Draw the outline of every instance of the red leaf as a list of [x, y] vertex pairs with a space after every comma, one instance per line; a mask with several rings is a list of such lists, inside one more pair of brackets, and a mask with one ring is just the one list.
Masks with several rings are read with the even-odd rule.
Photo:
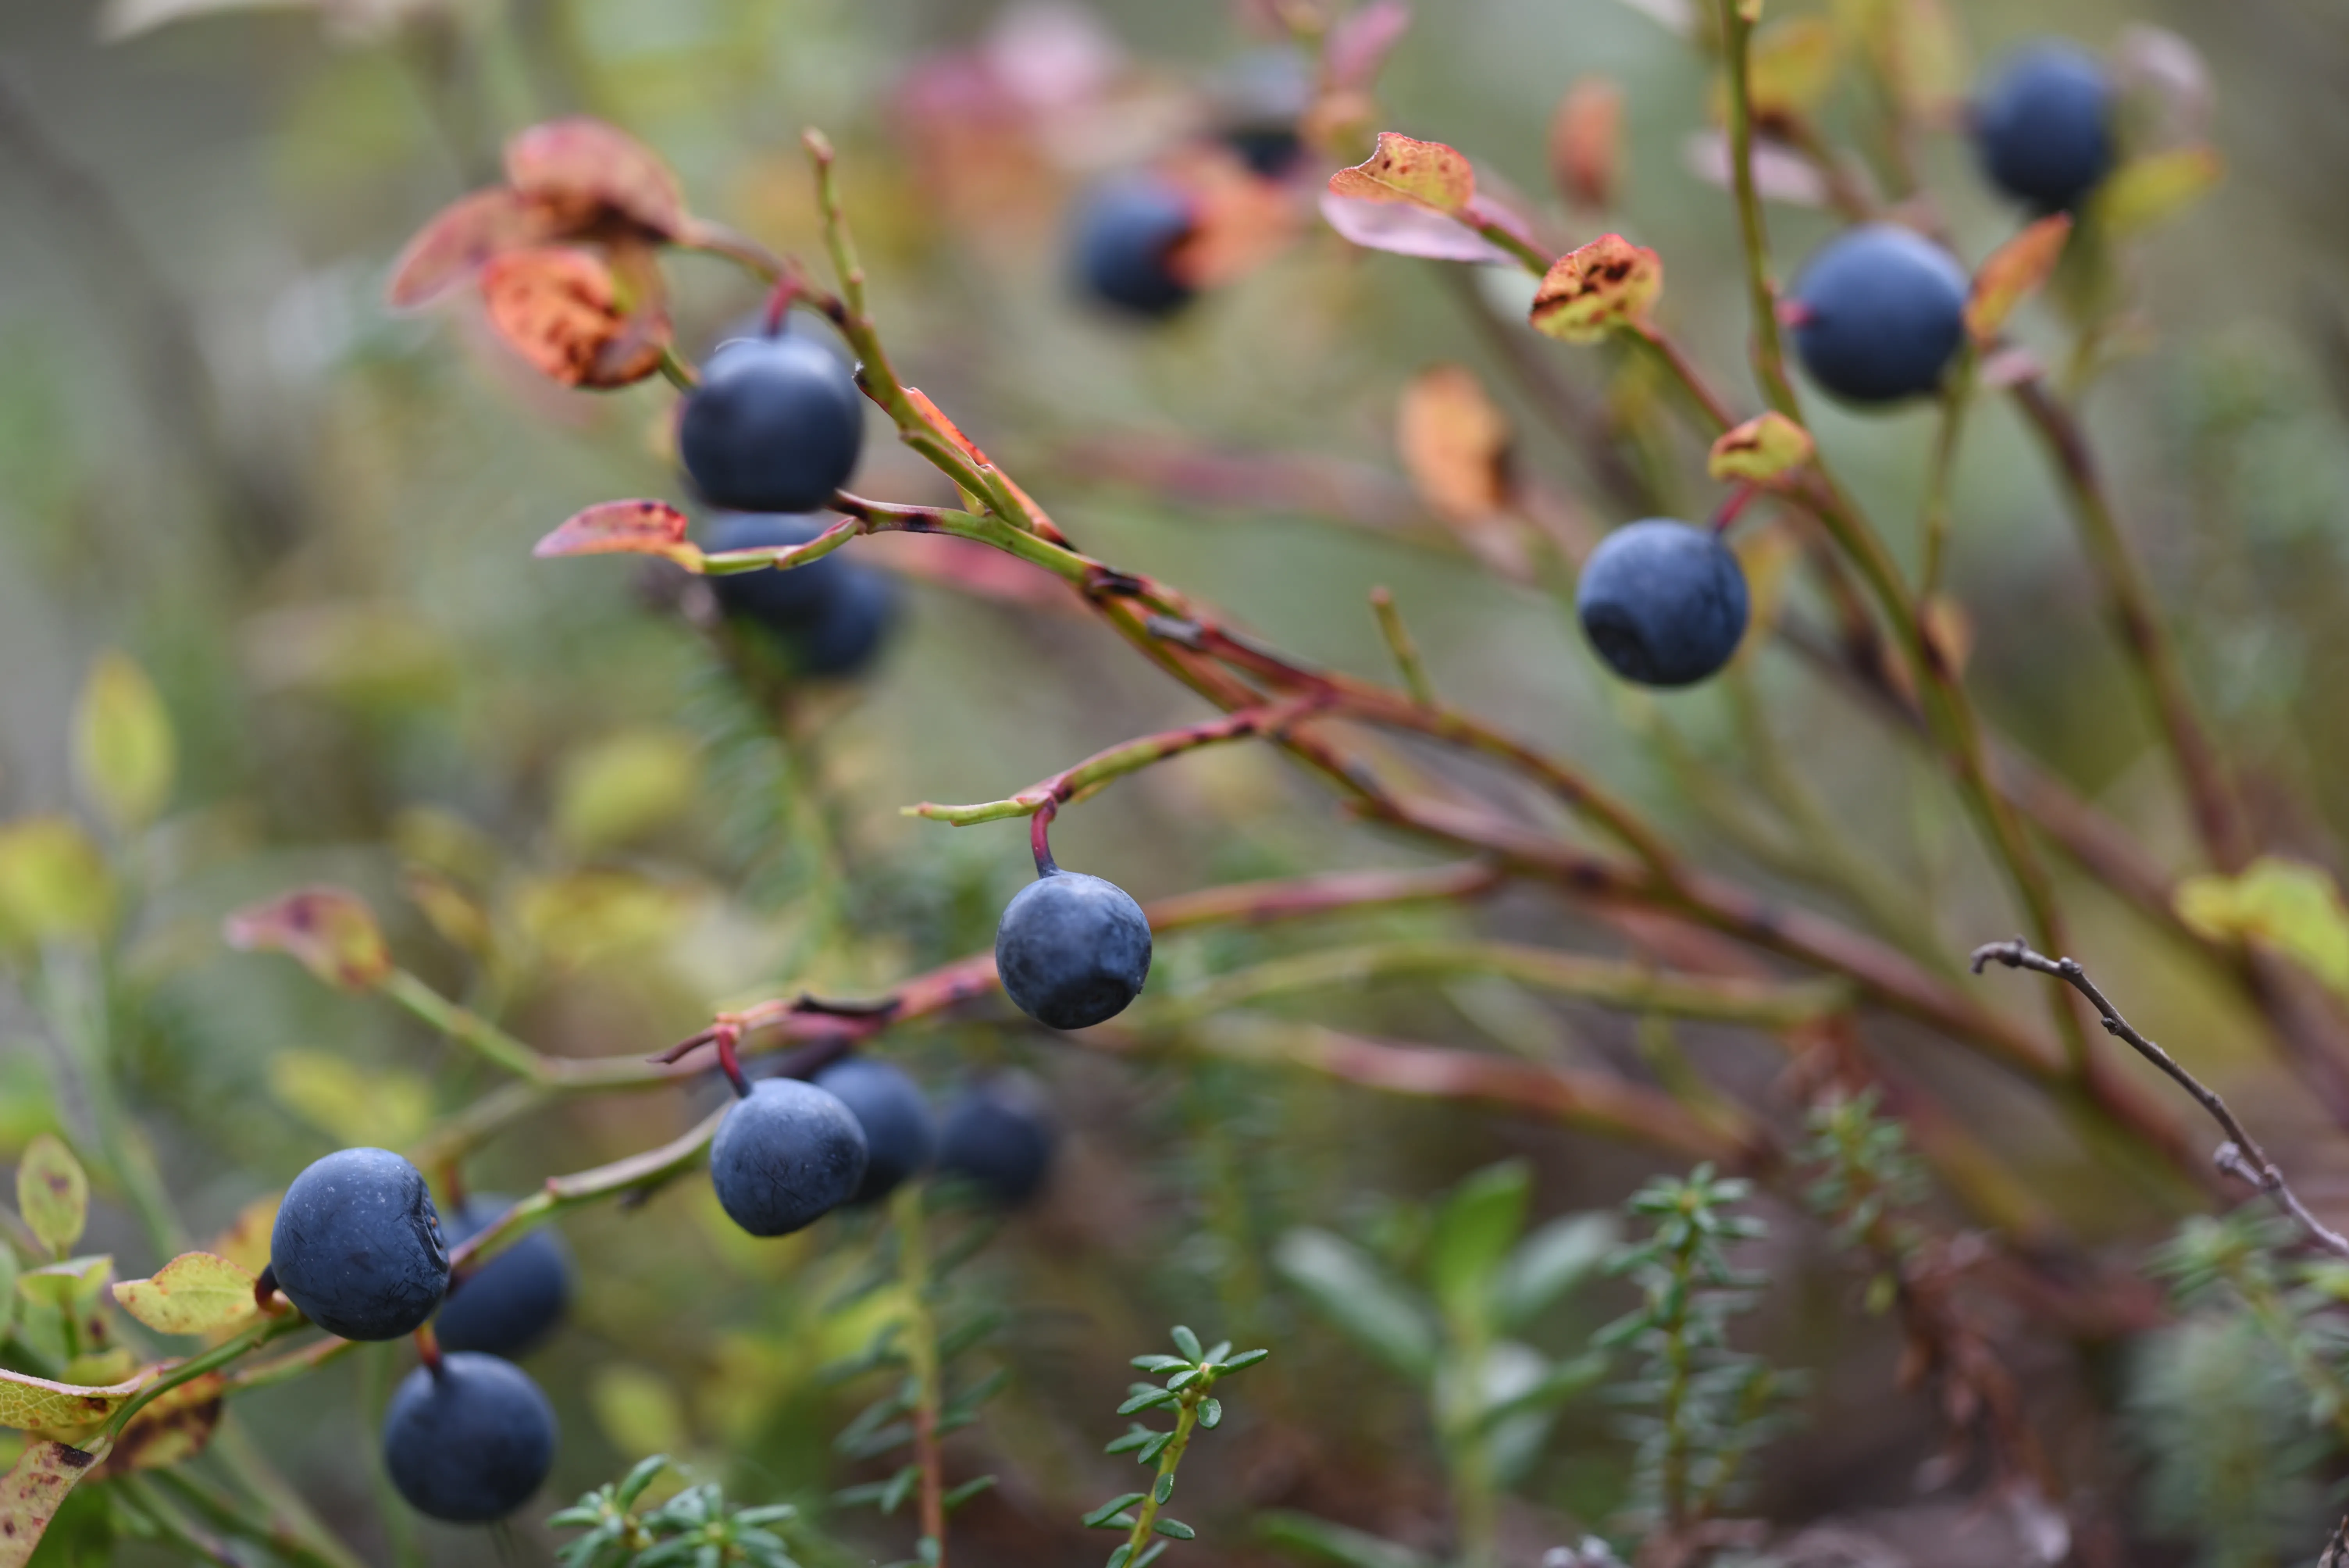
[[657, 153], [619, 129], [587, 116], [547, 121], [520, 132], [507, 143], [504, 163], [513, 190], [546, 201], [573, 224], [585, 226], [603, 211], [616, 212], [662, 237], [673, 237], [690, 222], [677, 179]]
[[1446, 144], [1415, 139], [1394, 132], [1380, 132], [1376, 151], [1361, 164], [1337, 172], [1327, 182], [1330, 194], [1377, 202], [1413, 202], [1450, 215], [1464, 212], [1473, 199], [1476, 189], [1475, 171], [1466, 157]]
[[418, 307], [468, 282], [489, 260], [504, 252], [543, 242], [555, 236], [560, 226], [549, 209], [503, 187], [473, 191], [444, 208], [412, 237], [396, 264], [387, 292], [389, 304], [403, 309]]
[[1610, 232], [1562, 256], [1553, 264], [1539, 287], [1530, 313], [1530, 323], [1537, 330], [1568, 342], [1595, 342], [1618, 326], [1639, 326], [1662, 287], [1662, 267], [1657, 253]]
[[321, 980], [347, 990], [364, 991], [380, 984], [392, 974], [391, 960], [370, 909], [354, 894], [330, 886], [297, 890], [272, 902], [235, 913], [227, 918], [223, 933], [231, 945], [243, 951], [279, 952], [295, 958]]
[[696, 570], [703, 558], [699, 548], [684, 541], [688, 521], [684, 513], [665, 502], [649, 500], [628, 500], [596, 504], [574, 515], [538, 542], [532, 553], [542, 558], [608, 553], [635, 553], [662, 556]]

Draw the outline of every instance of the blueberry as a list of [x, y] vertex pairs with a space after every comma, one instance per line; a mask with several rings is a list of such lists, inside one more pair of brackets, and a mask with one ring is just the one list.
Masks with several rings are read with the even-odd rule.
[[1279, 177], [1293, 168], [1305, 149], [1299, 124], [1311, 105], [1316, 88], [1313, 68], [1299, 49], [1275, 46], [1250, 51], [1225, 68], [1214, 92], [1220, 139], [1256, 173], [1268, 179]]
[[1040, 1191], [1050, 1171], [1058, 1137], [1042, 1104], [1040, 1096], [1019, 1078], [997, 1078], [972, 1087], [947, 1109], [940, 1123], [938, 1170], [970, 1181], [991, 1200], [1009, 1208], [1023, 1205]]
[[864, 1176], [850, 1202], [858, 1204], [876, 1202], [929, 1164], [936, 1151], [936, 1136], [930, 1109], [918, 1087], [899, 1068], [857, 1056], [837, 1063], [814, 1075], [814, 1086], [838, 1098], [855, 1118], [864, 1135], [869, 1155]]
[[687, 397], [677, 432], [680, 458], [697, 490], [711, 505], [748, 512], [800, 513], [820, 506], [854, 473], [864, 428], [862, 400], [850, 372], [833, 354], [814, 339], [786, 331], [774, 336], [733, 339], [721, 346], [703, 366], [701, 385]]
[[995, 947], [999, 974], [1007, 995], [1028, 1016], [1056, 1029], [1077, 1029], [1102, 1022], [1122, 1012], [1143, 989], [1152, 959], [1152, 938], [1146, 916], [1133, 898], [1112, 882], [1087, 874], [1054, 871], [1039, 877], [1012, 898], [1000, 919]]
[[1806, 266], [1792, 295], [1803, 314], [1794, 331], [1796, 348], [1809, 375], [1830, 393], [1861, 403], [1889, 402], [1936, 390], [1962, 340], [1969, 280], [1956, 261], [1937, 245], [1907, 229], [1881, 223], [1860, 226], [1827, 243]]
[[1602, 541], [1585, 564], [1577, 593], [1577, 610], [1586, 634], [1602, 659], [1624, 679], [1652, 686], [1682, 686], [1704, 679], [1726, 664], [1741, 643], [1749, 614], [1747, 584], [1736, 556], [1714, 532], [1671, 520], [1651, 519], [1620, 527]]
[[857, 1194], [869, 1161], [865, 1135], [854, 1113], [834, 1095], [800, 1079], [772, 1078], [759, 1082], [730, 1109], [710, 1146], [710, 1171], [719, 1203], [740, 1227], [755, 1236], [777, 1236], [801, 1230]]
[[382, 1438], [386, 1465], [396, 1490], [419, 1512], [452, 1523], [482, 1523], [502, 1519], [522, 1507], [544, 1481], [551, 1469], [557, 1435], [554, 1410], [536, 1383], [512, 1363], [484, 1353], [444, 1353], [439, 1370], [419, 1366], [396, 1388], [385, 1416]]
[[[837, 551], [809, 563], [785, 571], [761, 570], [717, 575], [707, 579], [722, 610], [731, 617], [760, 626], [775, 638], [799, 674], [823, 676], [846, 676], [867, 665], [885, 642], [897, 613], [897, 588], [889, 574], [849, 559]], [[704, 531], [702, 548], [713, 552], [805, 543], [828, 526], [823, 519], [800, 515], [728, 513], [715, 518]]]
[[407, 1159], [387, 1150], [354, 1147], [327, 1156], [308, 1166], [292, 1183], [281, 1202], [273, 1228], [271, 1264], [277, 1288], [312, 1321], [338, 1337], [360, 1341], [389, 1340], [411, 1332], [430, 1317], [446, 1291], [451, 1268], [435, 1208], [421, 1175]]
[[2031, 45], [2006, 58], [1973, 104], [1971, 119], [1977, 152], [1987, 177], [2006, 192], [2044, 213], [2071, 208], [2105, 179], [2114, 164], [2114, 147], [2110, 126], [2114, 91], [2104, 64], [2085, 51], [2068, 43], [2050, 41]]
[[1078, 283], [1085, 293], [1100, 302], [1131, 315], [1155, 319], [1171, 315], [1191, 300], [1193, 290], [1173, 269], [1174, 251], [1193, 232], [1195, 220], [1189, 201], [1180, 191], [1155, 176], [1130, 175], [1100, 184], [1083, 197], [1073, 218], [1071, 244]]
[[[531, 1232], [455, 1284], [434, 1321], [434, 1333], [444, 1350], [479, 1352], [512, 1358], [520, 1357], [539, 1343], [562, 1319], [571, 1295], [572, 1265], [566, 1251], [554, 1231], [543, 1227]], [[452, 1212], [446, 1227], [451, 1244], [462, 1244], [502, 1215], [512, 1206], [512, 1200], [478, 1194], [468, 1198]]]

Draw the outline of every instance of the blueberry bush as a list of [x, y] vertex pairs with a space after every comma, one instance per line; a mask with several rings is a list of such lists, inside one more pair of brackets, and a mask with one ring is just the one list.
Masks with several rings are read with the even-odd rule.
[[[17, 1171], [0, 1245], [0, 1563], [674, 1564], [1334, 1563], [1348, 1568], [2342, 1562], [2349, 1553], [2349, 1242], [2335, 1217], [2349, 1100], [2349, 910], [2336, 879], [2341, 443], [2344, 315], [2321, 286], [2297, 343], [2258, 335], [2279, 230], [2311, 205], [2273, 171], [2218, 189], [2233, 133], [2285, 123], [2291, 88], [2221, 124], [2211, 83], [2258, 78], [2256, 50], [2090, 9], [1978, 16], [1944, 0], [1597, 0], [1557, 7], [1271, 0], [1106, 17], [1077, 5], [675, 6], [641, 0], [309, 0], [274, 18], [212, 0], [109, 0], [89, 46], [49, 42], [43, 0], [0, 114], [57, 276], [0, 289], [19, 349], [0, 384], [8, 819], [0, 824], [1, 1139]], [[129, 201], [67, 91], [145, 104], [147, 74], [254, 88], [126, 117], [279, 114], [285, 246], [338, 253], [243, 312], [202, 294], [204, 240], [256, 257], [254, 203], [152, 151]], [[131, 346], [114, 367], [28, 301], [78, 286]]]

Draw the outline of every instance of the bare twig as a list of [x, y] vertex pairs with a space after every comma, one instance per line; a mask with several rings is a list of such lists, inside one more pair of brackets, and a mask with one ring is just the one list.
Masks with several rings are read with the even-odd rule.
[[2095, 1009], [2106, 1032], [2127, 1044], [2187, 1091], [2221, 1128], [2228, 1140], [2213, 1153], [2217, 1168], [2265, 1191], [2300, 1224], [2317, 1245], [2339, 1257], [2349, 1258], [2349, 1240], [2317, 1219], [2292, 1190], [2282, 1172], [2218, 1095], [2180, 1065], [2169, 1054], [2130, 1025], [2089, 977], [2080, 965], [2071, 958], [2050, 959], [2018, 938], [1981, 946], [1971, 954], [1971, 966], [1977, 975], [1993, 960], [2010, 968], [2025, 968], [2060, 979], [2079, 992]]

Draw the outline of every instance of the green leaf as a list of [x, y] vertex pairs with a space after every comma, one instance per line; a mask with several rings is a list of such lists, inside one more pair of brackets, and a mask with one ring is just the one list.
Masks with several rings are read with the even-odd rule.
[[38, 1241], [60, 1259], [66, 1256], [81, 1236], [87, 1222], [88, 1187], [86, 1171], [60, 1139], [46, 1131], [34, 1138], [25, 1150], [16, 1173], [16, 1197], [19, 1212]]
[[1194, 1332], [1186, 1326], [1177, 1326], [1171, 1330], [1171, 1336], [1177, 1348], [1190, 1363], [1195, 1363], [1204, 1357], [1204, 1352], [1201, 1343]]
[[1349, 1568], [1435, 1568], [1434, 1561], [1402, 1544], [1301, 1512], [1276, 1510], [1258, 1514], [1257, 1523], [1259, 1535], [1272, 1545], [1300, 1551]]
[[1172, 1442], [1174, 1434], [1171, 1432], [1155, 1433], [1135, 1454], [1136, 1463], [1146, 1465], [1154, 1462], [1166, 1446]]
[[1154, 1437], [1162, 1435], [1137, 1423], [1131, 1426], [1127, 1433], [1105, 1445], [1103, 1451], [1107, 1454], [1116, 1454], [1130, 1451], [1147, 1443]]
[[1530, 1196], [1530, 1168], [1522, 1161], [1509, 1161], [1473, 1173], [1454, 1190], [1436, 1217], [1430, 1254], [1429, 1279], [1439, 1300], [1456, 1316], [1479, 1312], [1490, 1282], [1522, 1230]]
[[1132, 1543], [1123, 1543], [1113, 1550], [1107, 1561], [1104, 1568], [1124, 1568], [1133, 1554]]
[[2321, 868], [2264, 855], [2239, 876], [2200, 875], [2183, 880], [2173, 897], [2179, 919], [2199, 934], [2216, 941], [2256, 939], [2271, 945], [2302, 965], [2336, 992], [2349, 994], [2349, 910], [2331, 875]]
[[82, 1427], [109, 1416], [144, 1385], [144, 1377], [135, 1377], [114, 1385], [96, 1386], [70, 1385], [0, 1368], [0, 1426], [36, 1430]]
[[1170, 1470], [1158, 1477], [1152, 1494], [1157, 1503], [1163, 1505], [1170, 1500], [1174, 1489], [1175, 1477]]
[[1596, 1385], [1605, 1376], [1609, 1361], [1604, 1355], [1589, 1354], [1553, 1365], [1534, 1385], [1488, 1403], [1475, 1419], [1472, 1429], [1482, 1433], [1522, 1415], [1546, 1412], [1570, 1397]]
[[615, 1500], [623, 1510], [631, 1508], [661, 1473], [668, 1468], [670, 1462], [667, 1454], [654, 1454], [637, 1462], [617, 1486]]
[[106, 815], [119, 830], [135, 830], [152, 823], [168, 800], [174, 769], [174, 741], [170, 719], [151, 682], [137, 663], [119, 652], [107, 652], [95, 662], [82, 689], [74, 719], [73, 742], [75, 767], [82, 783]]
[[1152, 1528], [1154, 1532], [1175, 1540], [1190, 1541], [1196, 1538], [1195, 1529], [1180, 1521], [1162, 1516], [1153, 1522]]
[[1122, 1494], [1085, 1514], [1081, 1521], [1084, 1527], [1090, 1529], [1107, 1527], [1115, 1517], [1134, 1504], [1144, 1501], [1145, 1494], [1138, 1491]]
[[1258, 1348], [1240, 1353], [1222, 1362], [1221, 1376], [1228, 1376], [1257, 1364], [1268, 1357], [1269, 1349]]
[[1220, 1400], [1210, 1398], [1202, 1400], [1199, 1408], [1199, 1421], [1201, 1426], [1211, 1429], [1220, 1425], [1223, 1416], [1223, 1408]]
[[997, 1485], [998, 1478], [992, 1474], [982, 1474], [946, 1491], [941, 1500], [944, 1509], [951, 1511]]
[[554, 809], [555, 833], [576, 853], [585, 857], [631, 841], [690, 811], [700, 779], [700, 749], [693, 735], [672, 728], [648, 727], [623, 731], [589, 744], [564, 758], [558, 776]]
[[1432, 1374], [1436, 1356], [1437, 1333], [1419, 1303], [1359, 1247], [1327, 1231], [1303, 1227], [1286, 1233], [1276, 1245], [1273, 1262], [1282, 1275], [1321, 1315], [1390, 1368], [1422, 1381]]
[[1163, 1540], [1152, 1543], [1136, 1558], [1133, 1561], [1132, 1568], [1146, 1568], [1167, 1550], [1168, 1542]]
[[254, 1276], [230, 1261], [207, 1252], [191, 1252], [176, 1256], [150, 1279], [122, 1282], [112, 1286], [113, 1297], [133, 1318], [157, 1332], [179, 1335], [208, 1333], [237, 1323], [257, 1313]]
[[28, 946], [66, 939], [95, 939], [104, 934], [114, 919], [113, 880], [101, 852], [72, 820], [59, 815], [23, 818], [0, 827], [0, 940]]
[[1145, 1392], [1135, 1394], [1122, 1404], [1115, 1413], [1121, 1415], [1131, 1415], [1146, 1408], [1171, 1408], [1180, 1403], [1180, 1397], [1163, 1388], [1154, 1388]]
[[1600, 1270], [1619, 1242], [1620, 1227], [1615, 1213], [1604, 1211], [1558, 1218], [1537, 1229], [1519, 1244], [1503, 1265], [1493, 1292], [1493, 1314], [1495, 1326], [1507, 1331], [1521, 1328]]
[[1133, 1357], [1129, 1364], [1135, 1367], [1153, 1374], [1188, 1367], [1194, 1364], [1181, 1357], [1158, 1354]]

